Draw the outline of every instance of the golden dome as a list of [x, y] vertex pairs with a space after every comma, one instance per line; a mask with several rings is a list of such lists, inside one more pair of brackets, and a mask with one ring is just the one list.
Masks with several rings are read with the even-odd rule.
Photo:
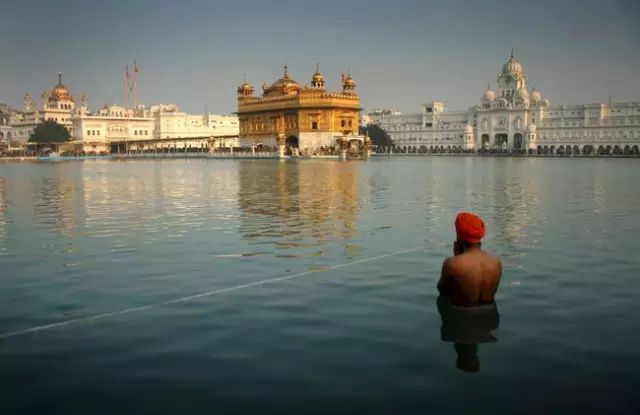
[[61, 81], [62, 75], [59, 71], [58, 76], [58, 84], [52, 89], [49, 97], [49, 101], [73, 101], [73, 99], [68, 88], [63, 85]]
[[286, 64], [284, 67], [284, 72], [283, 76], [271, 85], [271, 89], [287, 89], [291, 87], [295, 87], [299, 89], [300, 85], [294, 80], [290, 76], [288, 72], [288, 67]]
[[251, 83], [248, 82], [245, 75], [245, 79], [243, 83], [238, 86], [237, 91], [240, 94], [246, 95], [250, 95], [253, 93], [254, 89]]
[[315, 73], [314, 73], [312, 78], [311, 85], [314, 88], [319, 89], [323, 89], [325, 84], [324, 76], [323, 75], [319, 70], [319, 64], [317, 64]]
[[317, 82], [324, 81], [324, 77], [323, 75], [319, 70], [319, 65], [317, 65], [316, 68], [316, 70], [312, 78], [313, 82]]
[[352, 88], [355, 88], [356, 84], [350, 73], [348, 73], [347, 77], [344, 81], [344, 86]]

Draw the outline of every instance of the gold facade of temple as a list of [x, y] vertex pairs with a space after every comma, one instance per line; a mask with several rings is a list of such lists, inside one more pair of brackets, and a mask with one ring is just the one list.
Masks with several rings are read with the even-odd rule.
[[252, 85], [245, 80], [238, 88], [238, 112], [240, 128], [240, 142], [243, 147], [257, 146], [278, 147], [290, 154], [312, 155], [324, 150], [339, 149], [343, 142], [351, 143], [351, 147], [362, 148], [363, 138], [358, 135], [360, 104], [360, 100], [355, 90], [355, 82], [350, 74], [342, 77], [342, 92], [326, 91], [324, 77], [317, 67], [309, 85], [301, 85], [292, 79], [285, 65], [283, 76], [271, 85], [265, 83], [262, 88], [262, 96], [256, 96]]

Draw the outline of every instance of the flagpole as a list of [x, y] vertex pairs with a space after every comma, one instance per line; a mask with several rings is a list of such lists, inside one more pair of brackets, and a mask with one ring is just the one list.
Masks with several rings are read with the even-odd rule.
[[136, 60], [134, 60], [134, 78], [133, 82], [134, 82], [133, 88], [134, 98], [134, 110], [137, 106], [137, 80], [139, 75], [138, 74], [138, 69]]
[[128, 101], [128, 88], [129, 90], [128, 79], [129, 75], [128, 70], [128, 63], [125, 68], [125, 109], [128, 109], [129, 106]]

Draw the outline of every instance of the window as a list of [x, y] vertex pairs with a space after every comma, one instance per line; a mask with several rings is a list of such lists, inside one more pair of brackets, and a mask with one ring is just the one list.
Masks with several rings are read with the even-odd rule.
[[345, 127], [345, 120], [341, 120], [341, 127]]
[[432, 111], [432, 107], [426, 107], [426, 112], [431, 113]]
[[[311, 127], [312, 130], [316, 130], [318, 129], [318, 125], [317, 121], [313, 121]], [[344, 119], [343, 121], [343, 127], [344, 125]]]

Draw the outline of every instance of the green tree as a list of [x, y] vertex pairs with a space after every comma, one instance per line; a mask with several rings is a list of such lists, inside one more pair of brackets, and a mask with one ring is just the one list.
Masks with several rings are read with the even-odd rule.
[[360, 134], [364, 134], [367, 133], [373, 143], [377, 146], [393, 146], [393, 141], [389, 136], [386, 131], [379, 126], [375, 124], [370, 124], [365, 127], [360, 127]]
[[28, 141], [35, 143], [58, 143], [65, 142], [70, 140], [70, 133], [64, 126], [54, 121], [45, 121], [45, 122], [38, 124], [31, 135]]

